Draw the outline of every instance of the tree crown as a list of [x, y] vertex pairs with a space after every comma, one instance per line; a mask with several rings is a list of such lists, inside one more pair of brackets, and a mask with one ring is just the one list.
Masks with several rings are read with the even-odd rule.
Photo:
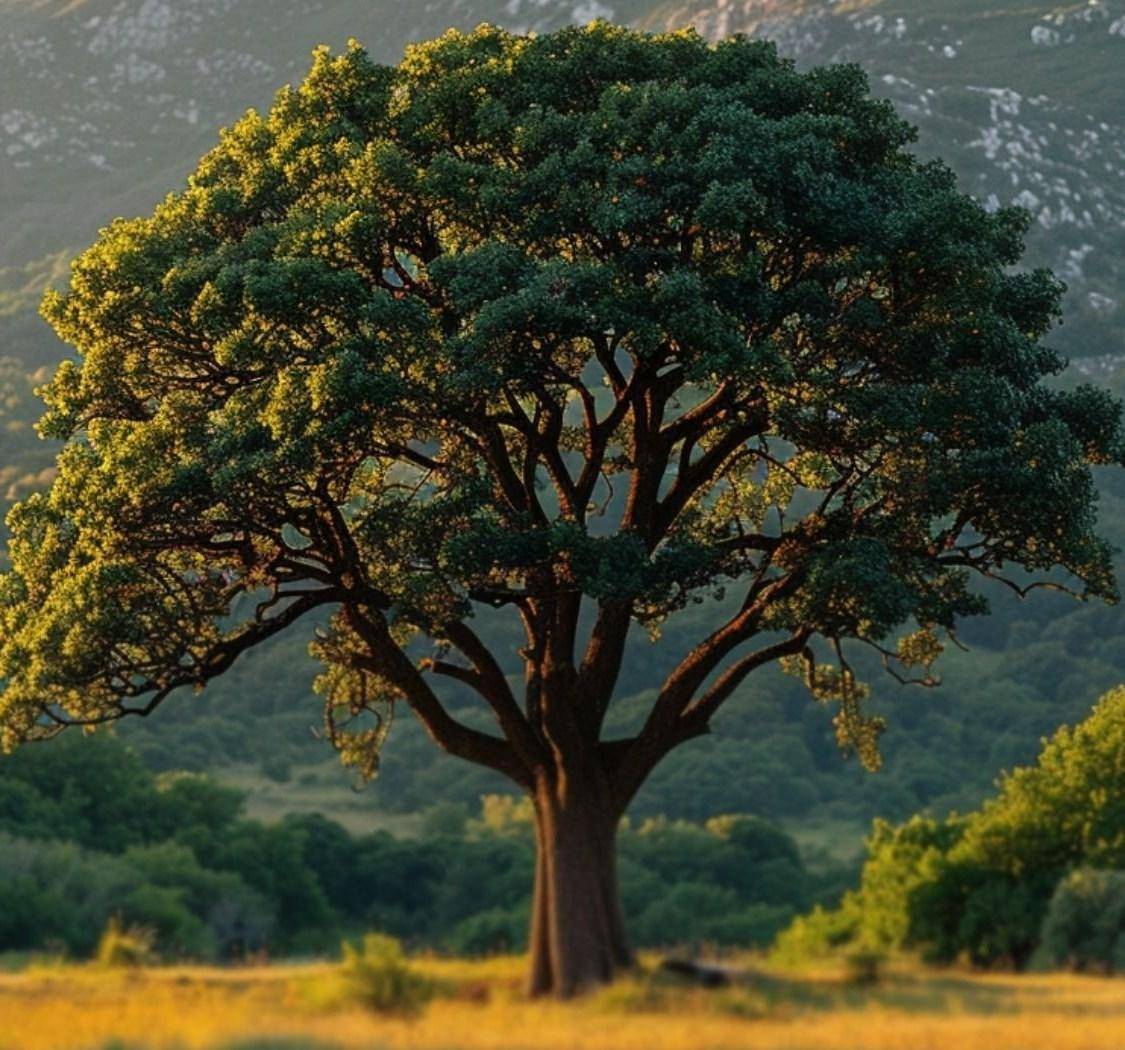
[[[864, 717], [843, 642], [866, 642], [893, 667], [928, 667], [959, 618], [985, 611], [972, 577], [1003, 577], [1014, 587], [1066, 579], [1083, 595], [1114, 597], [1108, 547], [1096, 536], [1091, 464], [1121, 459], [1120, 406], [1105, 392], [1043, 385], [1065, 362], [1039, 342], [1058, 318], [1061, 286], [1047, 271], [1015, 272], [1028, 217], [1014, 208], [990, 212], [957, 190], [951, 171], [907, 152], [914, 133], [849, 65], [799, 72], [769, 45], [737, 37], [712, 46], [690, 32], [652, 37], [600, 23], [534, 38], [485, 27], [411, 47], [397, 68], [375, 65], [356, 44], [338, 56], [319, 49], [307, 80], [225, 131], [186, 184], [146, 218], [113, 222], [74, 264], [68, 291], [46, 298], [44, 316], [79, 352], [47, 386], [42, 432], [65, 442], [55, 483], [11, 511], [11, 568], [0, 585], [4, 744], [152, 708], [176, 686], [205, 684], [250, 647], [321, 608], [333, 618], [318, 635], [330, 734], [355, 758], [371, 761], [386, 722], [347, 734], [343, 721], [405, 699], [442, 745], [526, 780], [527, 770], [570, 733], [596, 740], [632, 622], [654, 627], [689, 602], [727, 591], [723, 622], [669, 675], [637, 740], [613, 752], [627, 796], [661, 749], [697, 733], [750, 670], [789, 659], [819, 697], [840, 701], [839, 738], [873, 764], [880, 723]], [[516, 704], [507, 672], [471, 625], [480, 606], [514, 610], [526, 629], [524, 705]], [[494, 710], [505, 739], [466, 729], [448, 715], [426, 670], [478, 692]], [[418, 635], [438, 643], [437, 656], [418, 662]]]

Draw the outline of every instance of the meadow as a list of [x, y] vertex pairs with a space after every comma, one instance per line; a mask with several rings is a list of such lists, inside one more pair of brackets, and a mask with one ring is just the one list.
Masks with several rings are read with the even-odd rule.
[[1125, 1045], [1125, 981], [1072, 975], [979, 975], [955, 970], [935, 971], [904, 962], [892, 965], [874, 986], [857, 986], [838, 970], [788, 972], [754, 968], [750, 977], [725, 989], [709, 990], [672, 984], [651, 972], [574, 1003], [530, 1002], [519, 992], [523, 959], [507, 957], [477, 962], [432, 958], [415, 960], [415, 967], [442, 990], [416, 1015], [396, 1016], [326, 1000], [324, 993], [338, 971], [332, 964], [224, 969], [174, 967], [107, 971], [88, 966], [41, 967], [0, 977], [0, 1046], [5, 1050], [407, 1050], [673, 1050], [945, 1050], [1108, 1050]]

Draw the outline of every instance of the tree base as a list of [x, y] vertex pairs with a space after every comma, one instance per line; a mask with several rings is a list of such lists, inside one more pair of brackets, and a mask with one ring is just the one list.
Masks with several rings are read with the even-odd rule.
[[537, 866], [529, 945], [531, 954], [527, 990], [531, 997], [571, 998], [609, 984], [619, 974], [634, 967], [634, 957], [628, 945], [618, 891], [616, 869], [616, 813], [609, 807], [590, 803], [564, 805], [550, 789], [544, 788], [536, 793]]

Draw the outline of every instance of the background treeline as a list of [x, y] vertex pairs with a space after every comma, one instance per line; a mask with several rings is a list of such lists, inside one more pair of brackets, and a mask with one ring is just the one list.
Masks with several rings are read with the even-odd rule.
[[[398, 838], [384, 831], [358, 837], [321, 815], [291, 816], [271, 825], [244, 818], [240, 793], [199, 774], [153, 775], [127, 745], [111, 736], [74, 736], [0, 760], [0, 952], [50, 951], [88, 957], [110, 919], [150, 929], [164, 958], [230, 959], [262, 952], [287, 955], [334, 951], [340, 938], [377, 928], [411, 945], [473, 955], [523, 948], [534, 858], [527, 805], [506, 796], [488, 796], [476, 810], [448, 801], [425, 809], [417, 836]], [[700, 943], [764, 947], [775, 941], [779, 958], [802, 961], [831, 954], [916, 950], [935, 963], [963, 958], [976, 966], [1018, 968], [1033, 964], [1125, 971], [1125, 686], [1106, 694], [1084, 722], [1055, 732], [1035, 763], [1007, 773], [994, 796], [969, 814], [875, 822], [861, 873], [838, 866], [809, 871], [791, 837], [771, 822], [748, 816], [715, 817], [702, 824], [658, 818], [626, 823], [621, 833], [620, 875], [631, 930], [641, 947]]]
[[799, 959], [843, 949], [919, 949], [929, 960], [945, 963], [963, 956], [976, 965], [1022, 968], [1031, 963], [1108, 971], [1125, 971], [1125, 850], [1125, 686], [1106, 694], [1087, 719], [1072, 729], [1063, 727], [1045, 744], [1037, 762], [1003, 776], [997, 794], [972, 813], [939, 819], [919, 815], [898, 826], [876, 821], [859, 885], [833, 910], [818, 909], [794, 923], [780, 938], [779, 954]]
[[[158, 952], [167, 958], [224, 959], [265, 951], [288, 955], [335, 950], [341, 937], [377, 928], [411, 945], [472, 954], [523, 948], [534, 864], [530, 816], [526, 804], [504, 797], [487, 798], [476, 816], [459, 804], [434, 805], [424, 814], [420, 836], [400, 839], [384, 831], [357, 837], [321, 815], [292, 816], [270, 826], [244, 818], [240, 793], [197, 774], [152, 775], [134, 752], [112, 736], [75, 737], [23, 750], [0, 762], [0, 951], [58, 951], [80, 958], [91, 954], [110, 918], [152, 930]], [[624, 900], [638, 944], [659, 945], [699, 941], [764, 945], [801, 910], [836, 897], [855, 873], [839, 870], [809, 874], [792, 839], [771, 823], [753, 817], [719, 817], [703, 825], [654, 819], [623, 830], [620, 868]]]

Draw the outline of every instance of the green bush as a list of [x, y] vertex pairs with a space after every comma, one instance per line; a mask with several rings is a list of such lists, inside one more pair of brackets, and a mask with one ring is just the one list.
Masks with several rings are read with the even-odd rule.
[[713, 944], [746, 948], [766, 948], [773, 943], [778, 934], [790, 924], [795, 915], [794, 908], [764, 904], [753, 904], [726, 915], [716, 916], [701, 924], [702, 939]]
[[1054, 939], [1041, 956], [1051, 963], [1103, 969], [1125, 965], [1114, 958], [1118, 905], [1105, 898], [1100, 910], [1081, 901], [1115, 892], [1107, 876], [1080, 875], [1054, 904], [1051, 900], [1066, 872], [1080, 867], [1102, 870], [1125, 868], [1125, 706], [1125, 686], [1105, 694], [1087, 719], [1074, 727], [1062, 727], [1044, 745], [1037, 761], [1003, 776], [996, 795], [971, 814], [938, 820], [918, 816], [896, 827], [878, 820], [870, 837], [859, 890], [847, 895], [839, 911], [800, 919], [778, 939], [780, 956], [816, 955], [841, 944], [875, 949], [919, 948], [930, 960], [946, 962], [965, 956], [976, 966], [1026, 967], [1049, 928]]
[[860, 935], [863, 920], [861, 899], [858, 894], [849, 893], [838, 908], [827, 910], [818, 906], [811, 913], [797, 918], [777, 936], [772, 955], [774, 961], [786, 965], [799, 965], [831, 956], [844, 947], [853, 944]]
[[1069, 875], [1056, 889], [1043, 924], [1036, 963], [1049, 967], [1064, 966], [1077, 971], [1093, 971], [1106, 973], [1125, 972], [1125, 871], [1105, 871], [1081, 869]]
[[340, 971], [341, 989], [347, 1000], [381, 1012], [412, 1014], [418, 1011], [432, 997], [434, 989], [430, 981], [417, 973], [409, 966], [401, 944], [397, 939], [377, 933], [371, 933], [364, 936], [362, 944], [358, 947], [347, 942], [343, 944], [343, 960]]
[[670, 888], [664, 895], [653, 901], [634, 922], [635, 937], [638, 943], [666, 947], [700, 942], [711, 939], [708, 935], [722, 928], [723, 919], [738, 908], [738, 898], [731, 890], [701, 883], [681, 883]]
[[147, 884], [136, 887], [122, 902], [122, 918], [131, 927], [150, 931], [152, 939], [151, 948], [162, 956], [180, 959], [212, 959], [216, 953], [215, 939], [207, 926], [185, 906], [183, 890]]

